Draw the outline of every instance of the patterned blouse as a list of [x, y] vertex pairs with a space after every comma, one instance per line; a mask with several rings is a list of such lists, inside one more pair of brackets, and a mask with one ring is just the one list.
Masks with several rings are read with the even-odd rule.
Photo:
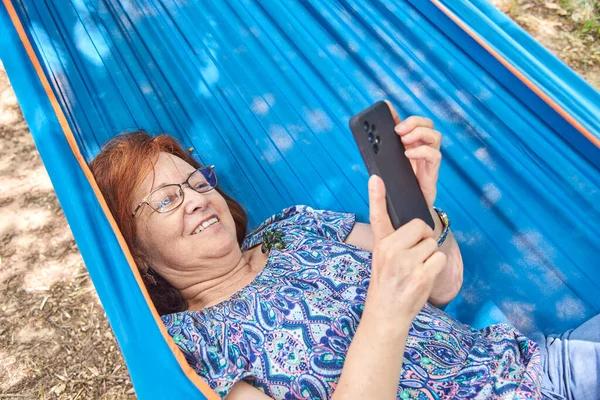
[[[269, 218], [247, 236], [243, 244], [243, 251], [263, 242], [263, 233], [282, 232], [285, 250], [272, 249], [265, 267], [250, 284], [223, 302], [199, 311], [187, 311], [163, 316], [163, 320], [170, 334], [183, 352], [188, 362], [223, 399], [237, 381], [243, 380], [260, 389], [274, 399], [327, 399], [331, 397], [341, 374], [346, 354], [361, 318], [370, 277], [371, 253], [343, 242], [354, 226], [355, 217], [351, 214], [314, 210], [306, 206], [294, 206]], [[402, 372], [397, 393], [397, 399], [540, 399], [540, 357], [537, 345], [508, 325], [494, 325], [481, 330], [476, 330], [457, 321], [437, 308], [427, 304], [412, 322], [406, 345]]]

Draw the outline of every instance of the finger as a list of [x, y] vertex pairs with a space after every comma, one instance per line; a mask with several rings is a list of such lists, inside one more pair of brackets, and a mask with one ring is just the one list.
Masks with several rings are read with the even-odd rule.
[[392, 224], [387, 209], [384, 181], [378, 175], [372, 175], [369, 180], [369, 194], [370, 216], [370, 221], [375, 243], [390, 235], [394, 232]]
[[412, 250], [419, 261], [423, 262], [432, 256], [438, 249], [437, 241], [432, 237], [426, 237], [414, 246], [413, 245]]
[[421, 141], [430, 146], [439, 150], [440, 148], [442, 136], [440, 132], [429, 128], [418, 127], [413, 130], [405, 134], [402, 134], [401, 137], [402, 142], [406, 145], [417, 143]]
[[397, 125], [401, 123], [401, 120], [391, 102], [387, 100], [384, 100], [388, 107], [393, 117], [394, 121], [395, 124]]
[[440, 251], [436, 251], [425, 261], [423, 265], [425, 269], [429, 271], [434, 277], [438, 275], [445, 267], [447, 262], [447, 258], [446, 254]]
[[423, 117], [415, 116], [411, 116], [400, 123], [396, 125], [395, 130], [398, 134], [402, 134], [407, 133], [418, 127], [423, 127], [433, 129], [434, 125], [433, 121], [427, 118]]
[[431, 164], [436, 165], [441, 163], [442, 155], [440, 151], [429, 146], [423, 145], [418, 147], [412, 148], [405, 151], [405, 155], [411, 160], [423, 159], [424, 160]]
[[406, 249], [412, 248], [424, 239], [433, 237], [434, 233], [433, 229], [422, 220], [417, 218], [415, 218], [399, 228], [390, 237], [390, 241], [393, 241], [399, 248]]

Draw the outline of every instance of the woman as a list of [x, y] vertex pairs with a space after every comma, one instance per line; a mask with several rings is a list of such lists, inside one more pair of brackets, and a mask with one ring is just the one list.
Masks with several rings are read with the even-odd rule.
[[[387, 213], [383, 181], [374, 175], [369, 181], [370, 225], [355, 222], [353, 214], [314, 210], [306, 206], [294, 206], [274, 215], [246, 236], [246, 217], [242, 207], [218, 188], [213, 167], [201, 167], [171, 138], [165, 135], [154, 138], [141, 131], [111, 139], [90, 166], [144, 277], [147, 288], [167, 328], [193, 368], [223, 397], [230, 399], [447, 398], [540, 398], [542, 392], [547, 396], [573, 396], [571, 381], [551, 381], [548, 371], [556, 362], [558, 352], [544, 346], [542, 366], [538, 346], [508, 325], [495, 325], [479, 331], [459, 323], [432, 305], [444, 305], [456, 296], [462, 283], [462, 260], [458, 246], [441, 213], [433, 209], [441, 155], [441, 135], [427, 118], [411, 117], [399, 124], [396, 113], [396, 132], [400, 135], [436, 224], [435, 230], [416, 219], [394, 231]], [[593, 383], [585, 387], [587, 397], [598, 394]]]

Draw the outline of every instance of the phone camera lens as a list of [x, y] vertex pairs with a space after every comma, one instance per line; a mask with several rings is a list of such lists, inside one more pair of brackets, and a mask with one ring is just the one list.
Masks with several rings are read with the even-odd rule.
[[373, 143], [375, 139], [373, 134], [371, 133], [369, 133], [368, 137], [368, 141], [371, 143]]
[[364, 132], [369, 132], [369, 129], [370, 125], [366, 120], [363, 124], [363, 129], [366, 131]]
[[376, 144], [373, 144], [373, 150], [375, 154], [378, 154], [379, 148], [380, 147]]
[[376, 136], [374, 142], [375, 144], [379, 144], [380, 142], [380, 137], [378, 136]]
[[374, 124], [372, 125], [371, 126], [371, 130], [372, 132], [376, 132], [376, 125]]

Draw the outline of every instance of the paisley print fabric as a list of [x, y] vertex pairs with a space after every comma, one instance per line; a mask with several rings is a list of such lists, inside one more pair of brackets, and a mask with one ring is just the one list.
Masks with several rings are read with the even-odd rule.
[[[331, 397], [341, 374], [346, 354], [361, 318], [370, 277], [371, 253], [343, 242], [354, 226], [354, 216], [350, 214], [314, 210], [306, 206], [294, 206], [272, 216], [248, 235], [243, 244], [244, 251], [261, 243], [264, 233], [275, 230], [282, 232], [285, 249], [271, 251], [266, 265], [252, 283], [223, 302], [199, 311], [188, 311], [164, 316], [163, 320], [169, 332], [185, 355], [189, 363], [221, 397], [225, 397], [235, 383], [243, 379], [275, 399], [327, 399]], [[455, 320], [440, 310], [427, 304], [413, 321], [406, 346], [402, 373], [398, 388], [398, 399], [539, 399], [540, 369], [539, 351], [535, 344], [508, 325], [496, 325], [478, 331]]]

